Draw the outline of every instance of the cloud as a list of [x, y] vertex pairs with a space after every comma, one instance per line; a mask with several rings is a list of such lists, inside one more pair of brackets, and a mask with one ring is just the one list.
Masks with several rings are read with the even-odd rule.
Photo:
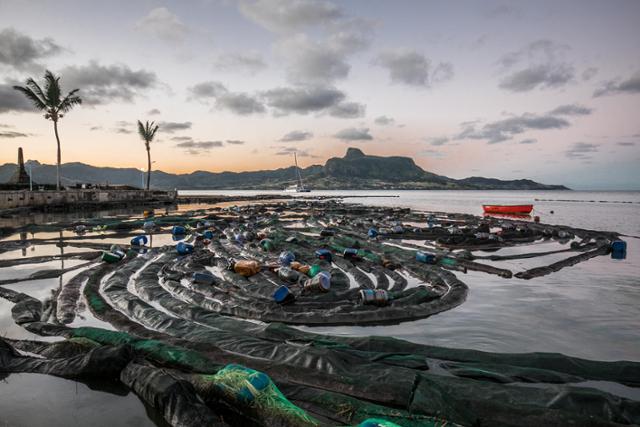
[[443, 153], [437, 150], [431, 149], [427, 149], [419, 152], [419, 155], [435, 158], [443, 158], [447, 156]]
[[445, 137], [432, 137], [430, 138], [425, 138], [425, 142], [426, 142], [433, 146], [440, 146], [445, 145], [448, 141], [449, 143], [449, 138]]
[[179, 131], [187, 130], [192, 128], [192, 122], [189, 121], [185, 122], [162, 122], [158, 123], [159, 131], [165, 133], [173, 133]]
[[431, 71], [431, 61], [423, 55], [414, 50], [404, 49], [397, 49], [384, 51], [378, 55], [374, 63], [388, 70], [392, 82], [411, 86], [424, 87], [429, 87], [433, 84], [451, 79], [453, 76], [453, 66], [449, 63], [441, 63], [436, 66], [435, 70]]
[[17, 112], [34, 112], [36, 111], [32, 105], [24, 95], [13, 89], [13, 85], [21, 83], [18, 82], [9, 82], [6, 84], [0, 84], [0, 113]]
[[212, 149], [224, 146], [222, 141], [197, 141], [189, 140], [191, 141], [186, 141], [176, 144], [176, 147], [183, 149], [187, 154], [193, 155], [197, 155], [203, 152], [208, 152]]
[[114, 128], [114, 132], [120, 134], [130, 134], [134, 132], [130, 129], [122, 127], [117, 127], [119, 128]]
[[147, 113], [147, 115], [157, 115], [161, 114], [160, 110], [155, 108], [150, 110]]
[[234, 92], [230, 91], [220, 82], [211, 81], [197, 84], [189, 89], [190, 99], [197, 99], [205, 102], [210, 99], [214, 99], [216, 108], [223, 110], [227, 110], [239, 115], [248, 115], [256, 113], [262, 113], [266, 111], [265, 107], [257, 98], [249, 94], [241, 92]]
[[0, 131], [0, 139], [9, 139], [27, 137], [29, 136], [29, 134], [13, 131]]
[[334, 81], [346, 78], [350, 72], [349, 57], [368, 48], [372, 39], [372, 27], [369, 22], [362, 20], [351, 20], [332, 26], [332, 33], [325, 39], [315, 40], [305, 34], [299, 34], [280, 40], [276, 46], [276, 52], [285, 60], [288, 80], [296, 84], [313, 85], [333, 83]]
[[294, 147], [279, 147], [277, 152], [275, 152], [275, 155], [283, 156], [286, 155], [290, 155], [294, 153], [296, 153], [297, 157], [307, 157], [316, 158], [320, 157], [312, 154], [307, 150], [300, 150]]
[[6, 28], [0, 32], [0, 64], [14, 69], [20, 71], [28, 71], [41, 70], [45, 67], [38, 62], [46, 58], [58, 54], [64, 49], [50, 38], [46, 38], [37, 40], [32, 38], [25, 34], [19, 32], [12, 28]]
[[334, 135], [334, 137], [343, 141], [358, 141], [373, 140], [373, 138], [370, 134], [368, 128], [348, 128], [341, 130]]
[[189, 31], [186, 25], [174, 14], [164, 7], [158, 7], [153, 9], [136, 23], [135, 28], [138, 30], [154, 36], [166, 41], [183, 41]]
[[191, 141], [193, 140], [192, 137], [188, 136], [176, 136], [169, 138], [173, 141], [178, 141], [182, 142]]
[[503, 72], [509, 72], [500, 80], [499, 87], [514, 92], [524, 92], [538, 88], [543, 89], [562, 87], [575, 79], [575, 67], [564, 60], [570, 48], [566, 45], [560, 44], [551, 40], [541, 39], [533, 42], [518, 50], [505, 54], [498, 60]]
[[263, 92], [262, 95], [267, 105], [275, 110], [277, 114], [282, 115], [293, 113], [302, 114], [304, 115], [313, 112], [318, 112], [336, 106], [345, 99], [345, 94], [341, 91], [334, 88], [314, 87], [304, 87], [294, 88], [280, 87]]
[[519, 144], [536, 144], [538, 141], [535, 139], [524, 139], [519, 142]]
[[598, 68], [593, 67], [589, 67], [582, 72], [581, 76], [584, 81], [587, 81], [594, 77], [598, 72]]
[[572, 66], [565, 64], [543, 64], [517, 71], [503, 78], [499, 84], [500, 88], [516, 92], [522, 92], [529, 91], [538, 87], [542, 89], [549, 88], [554, 88], [563, 86], [569, 82], [574, 78], [575, 72]]
[[227, 145], [228, 144], [235, 145], [244, 145], [246, 142], [242, 140], [226, 140]]
[[598, 144], [579, 142], [573, 144], [569, 149], [565, 151], [565, 157], [572, 159], [586, 160], [591, 158], [590, 153], [598, 152]]
[[284, 135], [279, 141], [282, 142], [290, 142], [303, 141], [311, 139], [313, 137], [313, 133], [306, 131], [294, 130]]
[[331, 107], [328, 111], [330, 116], [338, 118], [359, 118], [364, 117], [366, 110], [366, 106], [362, 104], [354, 102], [343, 102]]
[[392, 125], [396, 122], [393, 118], [385, 116], [380, 116], [376, 118], [375, 117], [374, 123], [381, 126], [387, 126]]
[[636, 144], [636, 142], [618, 142], [617, 145], [627, 147], [635, 146]]
[[244, 72], [253, 75], [267, 67], [267, 66], [260, 54], [252, 51], [253, 52], [237, 53], [232, 52], [220, 54], [214, 61], [213, 66], [216, 70], [234, 72], [232, 73]]
[[500, 120], [488, 123], [480, 127], [476, 123], [472, 123], [463, 125], [463, 130], [454, 139], [475, 139], [486, 140], [490, 144], [498, 143], [508, 140], [519, 134], [523, 133], [528, 130], [562, 129], [570, 126], [570, 124], [566, 119], [548, 114], [540, 115], [530, 113], [526, 113], [519, 116], [515, 116]]
[[565, 116], [569, 116], [590, 115], [593, 111], [592, 109], [578, 104], [566, 104], [568, 105], [563, 105], [551, 110], [548, 114], [552, 115]]
[[327, 25], [341, 17], [342, 13], [336, 5], [327, 1], [301, 0], [240, 0], [239, 5], [240, 11], [245, 17], [270, 31], [278, 33], [294, 32], [310, 26]]
[[61, 82], [65, 90], [80, 88], [79, 92], [84, 104], [94, 105], [105, 104], [116, 101], [131, 102], [146, 91], [156, 86], [158, 81], [155, 73], [141, 69], [136, 71], [123, 64], [104, 66], [95, 61], [91, 61], [87, 66], [68, 66], [59, 71], [62, 77]]
[[96, 131], [104, 129], [101, 127], [103, 126], [92, 126], [88, 129], [91, 131]]
[[594, 92], [593, 96], [598, 97], [617, 94], [636, 94], [640, 93], [640, 71], [638, 71], [627, 79], [623, 80], [617, 79], [606, 81]]

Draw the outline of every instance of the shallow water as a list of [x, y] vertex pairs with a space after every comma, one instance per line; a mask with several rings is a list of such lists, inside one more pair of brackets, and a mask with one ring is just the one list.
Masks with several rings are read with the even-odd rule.
[[[454, 309], [429, 318], [397, 325], [366, 327], [325, 327], [301, 328], [310, 331], [343, 335], [388, 335], [424, 344], [504, 352], [548, 351], [599, 360], [640, 360], [640, 238], [624, 237], [628, 244], [628, 258], [621, 261], [598, 257], [550, 275], [530, 280], [506, 279], [472, 271], [460, 278], [470, 287], [467, 301]], [[481, 205], [485, 203], [535, 203], [535, 215], [541, 216], [542, 222], [618, 232], [632, 236], [640, 236], [640, 192], [593, 192], [415, 191], [389, 192], [380, 191], [317, 192], [303, 195], [399, 196], [395, 197], [370, 197], [345, 199], [347, 203], [409, 207], [419, 210], [482, 214]], [[25, 410], [25, 401], [39, 408], [42, 401], [42, 413], [61, 421], [58, 425], [99, 425], [108, 419], [110, 424], [151, 426], [145, 406], [133, 395], [122, 396], [104, 391], [95, 391], [80, 383], [36, 375], [11, 375], [0, 387], [0, 425], [42, 425], [48, 417], [37, 413], [24, 418], [15, 415]], [[26, 281], [6, 286], [44, 300], [78, 272], [74, 271], [59, 278]], [[0, 259], [7, 259], [68, 253], [87, 249], [56, 246], [55, 242], [30, 245], [0, 254]], [[0, 298], [0, 335], [20, 339], [41, 339], [14, 324], [10, 312], [12, 304]], [[0, 268], [0, 280], [25, 276], [37, 270], [66, 267], [76, 264], [75, 259], [46, 263]], [[515, 272], [564, 258], [568, 254], [553, 254], [538, 259], [505, 261], [501, 264]], [[82, 213], [2, 220], [2, 225], [78, 220], [83, 219]], [[84, 308], [71, 326], [90, 326], [111, 327], [96, 319]], [[142, 209], [89, 214], [91, 218], [121, 215], [141, 217]], [[533, 244], [535, 252], [565, 248], [555, 241]], [[80, 404], [87, 408], [118, 408], [117, 420], [106, 418], [103, 411], [78, 408]], [[59, 239], [59, 233], [44, 232], [27, 235], [28, 239]], [[95, 243], [126, 243], [130, 240], [96, 235]], [[155, 235], [153, 246], [175, 243], [169, 235]], [[639, 390], [611, 390], [640, 400]], [[36, 406], [29, 392], [33, 388], [50, 392], [45, 397], [35, 392], [33, 398], [41, 399]], [[250, 195], [258, 192], [198, 192], [198, 194], [235, 194]], [[180, 211], [200, 209], [208, 205], [179, 206]], [[518, 253], [518, 247], [501, 249], [498, 254]], [[574, 200], [535, 202], [536, 199]], [[63, 238], [75, 237], [75, 233], [65, 232]], [[73, 387], [77, 394], [68, 395], [68, 387]], [[4, 240], [18, 240], [22, 236], [14, 235]], [[421, 241], [406, 241], [421, 245]]]

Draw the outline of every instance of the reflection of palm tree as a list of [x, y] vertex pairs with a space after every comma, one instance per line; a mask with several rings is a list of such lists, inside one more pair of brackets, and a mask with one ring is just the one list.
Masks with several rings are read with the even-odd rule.
[[144, 125], [141, 121], [138, 121], [138, 133], [145, 143], [145, 147], [147, 151], [148, 161], [148, 168], [147, 175], [146, 190], [149, 190], [150, 186], [151, 160], [150, 155], [150, 143], [152, 142], [159, 127], [155, 122], [151, 122], [147, 121]]
[[14, 89], [19, 91], [25, 95], [34, 105], [39, 111], [45, 111], [44, 118], [53, 121], [55, 135], [57, 143], [57, 150], [56, 187], [60, 191], [61, 183], [60, 174], [61, 156], [60, 139], [59, 139], [57, 123], [62, 117], [76, 105], [82, 103], [81, 98], [75, 94], [80, 90], [78, 89], [71, 90], [63, 99], [60, 84], [60, 77], [55, 75], [47, 69], [44, 76], [45, 85], [44, 90], [31, 78], [28, 79], [25, 86], [13, 86]]

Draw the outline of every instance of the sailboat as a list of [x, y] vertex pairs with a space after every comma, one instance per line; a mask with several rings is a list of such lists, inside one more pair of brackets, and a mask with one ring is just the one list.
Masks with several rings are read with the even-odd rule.
[[284, 189], [285, 192], [310, 192], [311, 190], [305, 187], [302, 181], [300, 170], [298, 166], [296, 153], [294, 151], [294, 158], [296, 175], [297, 183], [289, 186]]

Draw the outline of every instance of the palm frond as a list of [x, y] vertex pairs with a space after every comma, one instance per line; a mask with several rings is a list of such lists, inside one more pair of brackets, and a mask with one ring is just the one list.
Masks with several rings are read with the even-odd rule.
[[65, 113], [72, 109], [74, 106], [82, 103], [82, 100], [79, 96], [75, 95], [80, 89], [75, 89], [70, 91], [67, 95], [60, 103], [58, 110]]
[[13, 90], [14, 89], [24, 94], [34, 105], [38, 110], [47, 110], [48, 106], [41, 98], [28, 87], [13, 86]]
[[39, 84], [32, 78], [28, 78], [26, 82], [26, 87], [30, 88], [46, 105], [50, 105], [49, 100], [48, 100], [46, 95], [43, 91]]
[[50, 71], [46, 69], [44, 78], [45, 80], [45, 88], [48, 100], [50, 104], [57, 106], [60, 104], [61, 90], [59, 82], [61, 78], [56, 76]]
[[145, 142], [148, 145], [153, 139], [159, 127], [157, 124], [156, 126], [154, 121], [150, 122], [148, 121], [144, 124], [138, 120], [138, 132], [140, 136]]

